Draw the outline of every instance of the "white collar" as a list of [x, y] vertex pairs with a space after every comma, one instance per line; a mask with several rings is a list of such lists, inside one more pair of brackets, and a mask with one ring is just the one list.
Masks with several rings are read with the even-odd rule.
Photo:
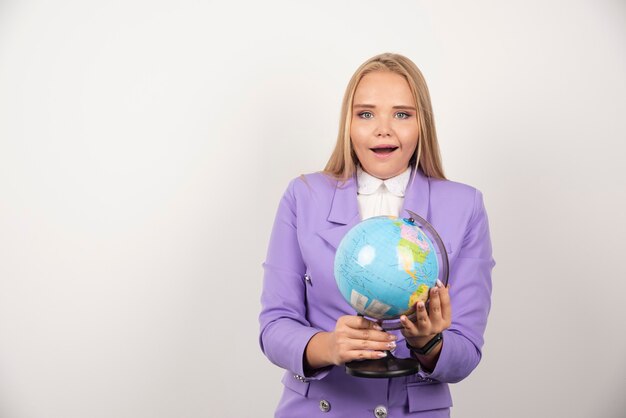
[[360, 164], [357, 168], [357, 172], [358, 194], [368, 195], [374, 193], [384, 184], [388, 191], [394, 195], [400, 197], [404, 197], [406, 187], [410, 178], [411, 168], [409, 167], [402, 173], [394, 177], [384, 180], [380, 179], [369, 174], [362, 170]]

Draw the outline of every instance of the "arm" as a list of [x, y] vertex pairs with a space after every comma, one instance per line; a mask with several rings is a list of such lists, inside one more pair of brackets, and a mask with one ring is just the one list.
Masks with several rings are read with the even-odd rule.
[[297, 234], [296, 204], [294, 196], [294, 180], [290, 184], [280, 202], [270, 239], [266, 260], [264, 264], [264, 279], [261, 300], [262, 309], [259, 317], [260, 327], [260, 341], [261, 349], [271, 362], [277, 365], [300, 375], [304, 375], [303, 354], [308, 341], [320, 330], [312, 328], [306, 318], [304, 273], [305, 267], [300, 250]]

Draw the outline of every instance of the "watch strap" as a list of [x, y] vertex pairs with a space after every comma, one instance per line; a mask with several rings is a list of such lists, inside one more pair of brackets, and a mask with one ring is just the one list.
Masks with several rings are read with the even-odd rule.
[[442, 341], [443, 337], [443, 333], [438, 333], [421, 348], [416, 348], [410, 345], [406, 339], [405, 342], [408, 349], [412, 352], [416, 354], [422, 355], [426, 355], [430, 353], [434, 348], [438, 344]]

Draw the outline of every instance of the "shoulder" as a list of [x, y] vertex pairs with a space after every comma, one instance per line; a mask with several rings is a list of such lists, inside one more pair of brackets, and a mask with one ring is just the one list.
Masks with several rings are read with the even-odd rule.
[[429, 178], [431, 198], [446, 199], [452, 199], [458, 203], [465, 202], [472, 203], [480, 192], [478, 189], [470, 185], [450, 180], [442, 179]]
[[475, 217], [485, 211], [482, 192], [478, 189], [470, 185], [463, 183], [449, 180], [429, 178], [430, 192], [430, 205], [435, 209], [449, 213], [454, 213], [469, 220]]
[[289, 208], [294, 214], [297, 213], [301, 215], [321, 210], [331, 205], [337, 187], [341, 187], [340, 182], [336, 179], [321, 172], [314, 172], [316, 173], [303, 174], [291, 180], [288, 185], [282, 197], [282, 204]]
[[291, 180], [286, 191], [295, 199], [303, 199], [328, 195], [332, 196], [339, 183], [339, 181], [322, 172], [314, 172], [316, 173], [303, 174]]

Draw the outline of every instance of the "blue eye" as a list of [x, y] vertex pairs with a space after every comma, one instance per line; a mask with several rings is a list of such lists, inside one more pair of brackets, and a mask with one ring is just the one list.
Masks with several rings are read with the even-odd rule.
[[371, 112], [367, 111], [363, 111], [358, 114], [358, 116], [364, 119], [369, 119], [373, 118], [373, 114]]
[[399, 119], [408, 119], [411, 115], [405, 112], [399, 112], [394, 116]]

